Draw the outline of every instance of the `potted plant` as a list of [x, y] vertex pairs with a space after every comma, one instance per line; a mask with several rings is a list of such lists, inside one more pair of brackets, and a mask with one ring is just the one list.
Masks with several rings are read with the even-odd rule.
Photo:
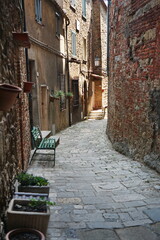
[[46, 234], [47, 229], [50, 216], [50, 210], [49, 206], [54, 204], [54, 203], [43, 199], [41, 196], [39, 199], [22, 200], [14, 199], [11, 200], [7, 211], [7, 220], [8, 230], [12, 230], [16, 228], [32, 228], [36, 229], [40, 231], [44, 234]]
[[17, 86], [12, 85], [8, 84], [0, 84], [0, 111], [8, 111], [12, 106], [15, 103], [17, 95], [23, 90]]
[[66, 98], [70, 99], [73, 98], [73, 93], [72, 92], [68, 92], [65, 94]]
[[23, 89], [25, 93], [29, 93], [31, 91], [32, 87], [34, 84], [33, 82], [24, 81], [24, 83], [23, 81], [24, 85]]
[[62, 90], [58, 90], [60, 91], [56, 91], [54, 94], [53, 91], [50, 95], [50, 101], [59, 100], [60, 100], [60, 98], [65, 96], [65, 94]]
[[54, 95], [56, 96], [54, 97], [60, 97], [58, 98], [63, 97], [65, 96], [65, 95], [63, 91], [61, 90], [57, 91], [56, 91]]
[[50, 98], [49, 96], [51, 102], [54, 102], [54, 100], [59, 100], [61, 99], [57, 96], [54, 95], [56, 94], [50, 94]]
[[33, 240], [45, 240], [45, 237], [43, 233], [35, 229], [27, 228], [18, 228], [13, 230], [12, 230], [7, 233], [5, 239], [8, 240], [20, 240], [24, 239]]
[[31, 46], [29, 37], [28, 32], [12, 32], [13, 38], [16, 43], [21, 47], [27, 48], [31, 48], [29, 47]]
[[18, 187], [18, 191], [21, 192], [25, 192], [44, 193], [49, 194], [49, 184], [48, 180], [40, 176], [33, 176], [33, 174], [26, 173], [22, 172], [17, 175], [17, 179], [20, 185]]

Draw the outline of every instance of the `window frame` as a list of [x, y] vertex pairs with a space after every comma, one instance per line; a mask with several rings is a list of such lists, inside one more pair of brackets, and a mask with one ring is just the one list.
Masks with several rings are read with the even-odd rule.
[[42, 22], [42, 0], [35, 0], [35, 20], [39, 23], [41, 24]]
[[79, 105], [79, 80], [77, 79], [73, 79], [72, 81], [72, 85], [73, 99], [73, 107], [78, 107]]
[[87, 60], [87, 39], [83, 37], [83, 61], [86, 62]]
[[[66, 81], [65, 74], [59, 74], [58, 79], [59, 77], [59, 80], [60, 90], [64, 92], [64, 95], [66, 92]], [[66, 99], [65, 95], [64, 96], [60, 96], [60, 111], [62, 111], [66, 109]]]
[[59, 39], [60, 35], [60, 15], [57, 11], [55, 14], [56, 22], [56, 35]]
[[86, 0], [82, 0], [82, 16], [85, 20], [86, 19], [87, 11], [87, 4]]
[[76, 58], [77, 56], [76, 42], [76, 38], [77, 36], [76, 32], [72, 30], [71, 33], [71, 37], [72, 51], [72, 57]]

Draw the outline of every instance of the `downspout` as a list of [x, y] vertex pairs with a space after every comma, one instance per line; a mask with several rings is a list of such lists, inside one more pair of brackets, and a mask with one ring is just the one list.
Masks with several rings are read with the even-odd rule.
[[[110, 96], [110, 69], [109, 65], [110, 61], [110, 29], [109, 24], [110, 26], [110, 8], [111, 0], [108, 0], [108, 7], [107, 22], [107, 67], [108, 83], [108, 106], [109, 106]], [[107, 126], [106, 131], [107, 136], [108, 134], [109, 128], [108, 130], [109, 123], [109, 119], [110, 121], [109, 117], [108, 118]], [[108, 116], [109, 116], [109, 107], [108, 108]]]
[[108, 0], [108, 7], [107, 22], [107, 74], [109, 78], [109, 73], [110, 67], [109, 69], [109, 64], [110, 58], [109, 60], [110, 54], [110, 50], [109, 52], [110, 48], [109, 50], [110, 44], [110, 27], [109, 29], [110, 21], [110, 17], [109, 19], [110, 12], [110, 8], [111, 0]]
[[[30, 131], [33, 127], [33, 119], [32, 115], [33, 117], [32, 110], [32, 97], [31, 93], [28, 94], [29, 102], [29, 108], [30, 124]], [[26, 65], [27, 81], [30, 81], [29, 68], [29, 61], [28, 52], [28, 48], [25, 48]], [[22, 6], [24, 14], [24, 32], [27, 32], [26, 22], [25, 9], [24, 0], [22, 0]], [[32, 147], [33, 147], [32, 137], [31, 139], [31, 143]]]
[[[69, 63], [69, 57], [68, 42], [68, 27], [70, 23], [69, 19], [66, 24], [66, 41], [67, 55], [67, 64], [66, 62], [67, 66], [67, 76], [68, 80], [67, 78], [68, 82], [68, 92], [72, 91], [71, 90], [70, 82], [70, 78]], [[70, 104], [71, 102], [69, 97], [68, 102], [68, 112], [69, 126], [73, 125], [72, 124], [71, 119], [71, 108]]]
[[[21, 140], [21, 148], [22, 164], [22, 169], [23, 171], [25, 167], [24, 158], [23, 143], [23, 116], [22, 107], [20, 107], [20, 124]], [[25, 13], [24, 0], [21, 0], [21, 5], [23, 13], [23, 31], [26, 32], [26, 24]], [[29, 49], [25, 48], [25, 51], [26, 65], [27, 81], [29, 80], [29, 71], [28, 56], [28, 50]], [[22, 105], [23, 107], [23, 104]]]

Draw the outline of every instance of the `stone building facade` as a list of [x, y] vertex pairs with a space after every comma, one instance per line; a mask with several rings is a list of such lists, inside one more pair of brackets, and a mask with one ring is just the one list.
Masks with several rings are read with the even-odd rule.
[[121, 152], [136, 159], [144, 161], [156, 169], [160, 172], [160, 113], [159, 109], [160, 103], [160, 0], [125, 0], [121, 1], [117, 0], [112, 0], [110, 7], [110, 61], [109, 84], [109, 104], [108, 135], [116, 149]]
[[[22, 91], [19, 96], [16, 100], [15, 104], [9, 110], [5, 111], [0, 110], [0, 218], [1, 218], [5, 208], [7, 205], [13, 192], [13, 185], [15, 178], [16, 174], [21, 170], [25, 170], [27, 166], [30, 153], [30, 124], [28, 104], [28, 95], [23, 91], [23, 81], [26, 81], [26, 65], [24, 48], [18, 46], [16, 42], [14, 41], [12, 32], [23, 32], [23, 13], [22, 6], [18, 0], [8, 0], [0, 2], [0, 84], [6, 84], [15, 85], [22, 88]], [[8, 99], [10, 96], [8, 92]]]
[[[62, 1], [58, 0], [57, 1], [62, 7], [66, 13], [69, 19], [70, 24], [68, 26], [67, 33], [68, 51], [69, 73], [70, 90], [72, 91], [74, 96], [71, 102], [70, 117], [71, 123], [75, 123], [84, 119], [88, 115], [90, 111], [94, 109], [103, 108], [106, 103], [103, 98], [106, 98], [107, 89], [106, 66], [107, 53], [106, 44], [107, 39], [106, 24], [107, 8], [104, 2], [99, 0], [89, 1], [84, 0], [80, 1], [72, 0], [66, 0]], [[97, 56], [100, 60], [99, 61], [98, 67], [95, 67], [95, 59]]]
[[68, 53], [69, 69], [70, 89], [73, 94], [73, 98], [70, 102], [71, 106], [71, 124], [79, 121], [83, 120], [86, 115], [87, 117], [88, 111], [88, 104], [89, 98], [88, 100], [89, 94], [88, 90], [89, 88], [89, 72], [91, 65], [91, 58], [92, 30], [91, 26], [92, 14], [92, 1], [71, 1], [63, 0], [63, 7], [66, 11], [68, 17], [70, 21], [68, 28], [67, 36], [68, 44]]
[[68, 102], [65, 97], [60, 98], [60, 100], [55, 100], [51, 97], [58, 91], [63, 91], [64, 93], [68, 91], [68, 77], [67, 58], [66, 35], [65, 37], [68, 20], [64, 12], [60, 6], [55, 0], [48, 0], [44, 1], [38, 0], [26, 0], [25, 4], [26, 26], [29, 33], [30, 39], [32, 46], [28, 51], [29, 63], [30, 81], [35, 83], [31, 93], [32, 98], [31, 103], [32, 115], [31, 113], [32, 125], [38, 125], [41, 130], [51, 130], [53, 134], [56, 132], [61, 130], [69, 125], [69, 117]]

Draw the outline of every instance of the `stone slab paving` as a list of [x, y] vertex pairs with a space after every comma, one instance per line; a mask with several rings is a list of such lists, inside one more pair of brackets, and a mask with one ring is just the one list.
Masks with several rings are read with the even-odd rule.
[[51, 163], [43, 162], [44, 158], [50, 159], [52, 155], [41, 154], [37, 154], [28, 172], [46, 177], [49, 181], [51, 185], [50, 194], [50, 199], [56, 202], [56, 206], [51, 207], [51, 214], [47, 236], [47, 240], [86, 240], [99, 240], [103, 239], [112, 240], [156, 240], [160, 239], [159, 223], [160, 219], [160, 175], [142, 164], [120, 154], [113, 150], [106, 134], [106, 119], [102, 120], [87, 120], [72, 126], [60, 132], [57, 136], [60, 136], [60, 144], [57, 149], [56, 158], [56, 164], [54, 168], [51, 167]]

